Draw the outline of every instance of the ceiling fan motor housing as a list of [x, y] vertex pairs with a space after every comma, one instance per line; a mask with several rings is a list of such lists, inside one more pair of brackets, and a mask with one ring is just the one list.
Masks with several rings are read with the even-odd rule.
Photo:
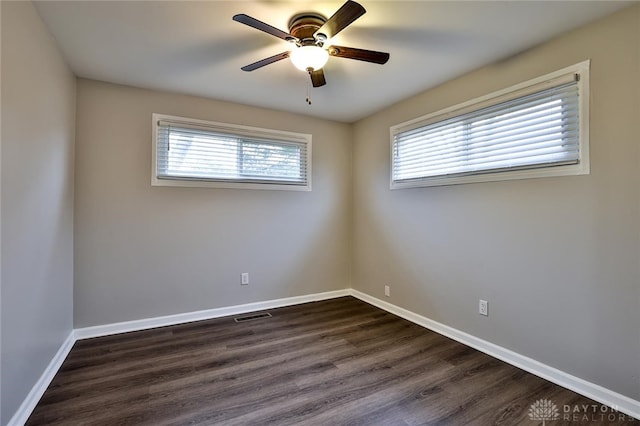
[[326, 39], [326, 37], [320, 37], [317, 39], [313, 36], [318, 30], [327, 20], [325, 17], [317, 13], [309, 12], [294, 15], [289, 22], [289, 33], [294, 37], [299, 40], [299, 46], [316, 45], [322, 46], [322, 44]]

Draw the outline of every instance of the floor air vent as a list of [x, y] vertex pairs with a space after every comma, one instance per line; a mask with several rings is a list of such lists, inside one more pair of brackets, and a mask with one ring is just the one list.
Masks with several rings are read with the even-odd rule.
[[272, 316], [270, 313], [266, 312], [265, 313], [261, 313], [253, 314], [248, 315], [234, 318], [235, 322], [240, 323], [240, 322], [244, 322], [256, 320], [268, 318], [271, 318]]

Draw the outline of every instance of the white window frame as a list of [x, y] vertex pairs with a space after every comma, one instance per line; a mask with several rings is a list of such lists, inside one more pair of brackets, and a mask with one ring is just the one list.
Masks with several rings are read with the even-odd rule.
[[[312, 134], [307, 134], [261, 128], [182, 117], [156, 113], [152, 113], [152, 169], [151, 186], [188, 187], [223, 188], [273, 190], [312, 191]], [[257, 140], [291, 142], [306, 145], [306, 184], [294, 184], [285, 181], [280, 182], [268, 181], [263, 182], [256, 181], [248, 182], [231, 179], [223, 179], [168, 177], [159, 177], [157, 152], [158, 146], [158, 129], [160, 121], [173, 123], [179, 125], [190, 126], [205, 129], [209, 129], [213, 132], [223, 133], [240, 138], [252, 138]]]
[[[390, 128], [390, 190], [417, 187], [425, 187], [471, 183], [572, 175], [585, 175], [590, 173], [589, 154], [589, 79], [590, 59], [551, 73], [469, 101], [395, 125]], [[577, 164], [557, 165], [540, 165], [535, 168], [503, 171], [484, 171], [469, 175], [428, 177], [402, 181], [394, 181], [394, 141], [395, 135], [456, 117], [498, 104], [539, 92], [557, 85], [558, 80], [572, 75], [577, 76], [578, 80], [579, 112], [579, 158]]]

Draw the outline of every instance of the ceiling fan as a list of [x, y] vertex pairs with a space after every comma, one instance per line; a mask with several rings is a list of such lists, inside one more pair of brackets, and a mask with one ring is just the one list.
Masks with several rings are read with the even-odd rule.
[[365, 8], [353, 0], [348, 0], [328, 19], [317, 13], [310, 12], [297, 14], [290, 19], [288, 33], [245, 14], [238, 14], [233, 16], [233, 20], [252, 27], [289, 42], [294, 45], [292, 49], [242, 67], [242, 71], [252, 71], [289, 57], [294, 65], [298, 68], [309, 73], [313, 87], [319, 87], [326, 84], [323, 68], [330, 56], [352, 59], [380, 64], [385, 64], [389, 58], [389, 53], [339, 46], [331, 44], [331, 39], [366, 12]]

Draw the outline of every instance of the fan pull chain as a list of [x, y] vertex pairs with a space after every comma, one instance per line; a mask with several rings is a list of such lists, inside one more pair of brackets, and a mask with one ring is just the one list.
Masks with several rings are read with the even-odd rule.
[[[311, 93], [311, 88], [310, 81], [311, 80], [307, 79], [307, 95], [306, 99], [305, 99], [308, 105], [310, 105], [312, 104]], [[311, 75], [311, 72], [309, 72], [309, 75]]]

